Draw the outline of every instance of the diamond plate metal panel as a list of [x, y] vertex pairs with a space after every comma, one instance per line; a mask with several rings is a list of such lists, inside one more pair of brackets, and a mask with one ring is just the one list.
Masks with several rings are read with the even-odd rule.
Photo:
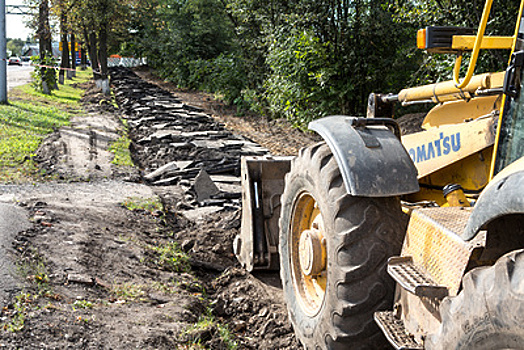
[[472, 248], [470, 244], [462, 240], [458, 235], [465, 227], [472, 209], [457, 207], [450, 207], [446, 208], [431, 208], [416, 210], [412, 214], [401, 256], [411, 256], [415, 264], [422, 267], [438, 284], [448, 287], [450, 296], [457, 295], [465, 268], [468, 262]]
[[385, 335], [388, 340], [393, 345], [395, 349], [400, 350], [421, 350], [424, 348], [414, 340], [412, 336], [407, 333], [404, 327], [403, 321], [399, 319], [394, 316], [393, 312], [384, 311], [380, 312], [376, 312], [373, 317]]

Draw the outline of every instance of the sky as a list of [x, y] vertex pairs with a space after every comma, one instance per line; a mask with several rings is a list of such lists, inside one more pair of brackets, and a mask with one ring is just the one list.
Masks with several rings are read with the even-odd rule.
[[[28, 35], [32, 35], [32, 31], [29, 28], [25, 27], [24, 20], [25, 22], [28, 18], [27, 16], [15, 15], [6, 15], [6, 38], [19, 38], [25, 41]], [[24, 0], [6, 0], [6, 5], [24, 5]]]

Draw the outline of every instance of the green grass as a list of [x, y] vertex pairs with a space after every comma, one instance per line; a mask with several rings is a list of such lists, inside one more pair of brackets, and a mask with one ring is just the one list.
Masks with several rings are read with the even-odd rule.
[[137, 284], [129, 283], [124, 283], [118, 284], [113, 285], [111, 292], [120, 300], [133, 301], [139, 299], [145, 295], [145, 291], [144, 291], [142, 286]]
[[116, 141], [110, 145], [109, 150], [111, 152], [115, 155], [111, 163], [118, 166], [134, 166], [129, 149], [130, 141], [127, 134], [122, 136]]
[[87, 300], [76, 300], [73, 304], [73, 308], [82, 309], [89, 309], [93, 308], [93, 303]]
[[77, 70], [77, 76], [71, 80], [65, 79], [64, 85], [59, 85], [59, 89], [52, 91], [51, 95], [46, 95], [37, 91], [29, 84], [24, 85], [19, 88], [22, 92], [37, 99], [53, 103], [73, 105], [77, 105], [83, 93], [83, 89], [78, 88], [77, 85], [88, 81], [92, 78], [92, 69], [88, 69], [84, 71]]
[[187, 254], [181, 250], [176, 242], [171, 242], [158, 246], [148, 245], [147, 248], [154, 252], [153, 263], [160, 268], [168, 271], [175, 272], [188, 272], [190, 269], [189, 258]]
[[207, 330], [211, 330], [215, 333], [216, 332], [221, 339], [226, 349], [230, 350], [234, 350], [238, 349], [238, 344], [233, 334], [226, 325], [220, 323], [209, 313], [208, 315], [204, 315], [200, 317], [197, 323], [188, 327], [183, 333], [190, 339], [190, 349], [203, 349], [204, 347], [201, 343], [201, 339], [198, 338], [198, 334], [202, 331]]
[[24, 327], [26, 318], [32, 307], [34, 301], [32, 295], [28, 293], [21, 293], [16, 295], [13, 304], [13, 310], [9, 316], [8, 321], [1, 324], [2, 330], [10, 332], [16, 332], [21, 331]]
[[132, 197], [128, 197], [121, 205], [131, 211], [136, 210], [144, 210], [152, 213], [156, 211], [163, 211], [163, 206], [158, 197], [148, 198]]
[[16, 332], [21, 331], [24, 327], [26, 319], [30, 316], [31, 312], [39, 309], [38, 300], [45, 298], [56, 298], [49, 283], [49, 278], [44, 260], [35, 249], [30, 249], [30, 259], [26, 259], [18, 263], [18, 271], [21, 277], [33, 283], [32, 292], [22, 291], [15, 296], [12, 305], [12, 309], [6, 307], [2, 311], [2, 323], [0, 323], [0, 329], [10, 332]]
[[71, 117], [82, 111], [81, 106], [79, 102], [83, 94], [84, 90], [75, 86], [90, 79], [90, 71], [79, 71], [77, 77], [73, 80], [67, 80], [65, 85], [61, 85], [59, 90], [54, 90], [52, 95], [45, 95], [34, 90], [30, 84], [12, 89], [8, 94], [9, 105], [0, 105], [0, 182], [24, 182], [33, 181], [41, 177], [32, 158], [43, 139], [57, 128], [68, 125]]

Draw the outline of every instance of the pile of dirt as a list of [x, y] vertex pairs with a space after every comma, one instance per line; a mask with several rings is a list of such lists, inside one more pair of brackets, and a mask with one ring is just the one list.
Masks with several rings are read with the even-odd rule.
[[157, 247], [169, 247], [173, 242], [170, 232], [158, 215], [142, 210], [128, 210], [120, 204], [131, 198], [154, 198], [154, 193], [146, 186], [118, 181], [94, 181], [87, 183], [53, 183], [34, 186], [7, 186], [1, 189], [4, 196], [8, 193], [28, 210], [33, 227], [16, 235], [13, 247], [18, 257], [18, 266], [26, 280], [31, 283], [2, 309], [0, 315], [5, 331], [0, 334], [0, 344], [7, 348], [40, 349], [119, 349], [140, 348], [144, 349], [175, 348], [180, 344], [179, 334], [196, 322], [207, 307], [202, 297], [203, 288], [196, 277], [186, 272], [183, 265], [176, 269], [162, 261]]
[[[240, 205], [239, 159], [243, 155], [264, 155], [268, 151], [251, 141], [251, 135], [236, 135], [202, 109], [186, 104], [169, 92], [142, 80], [128, 70], [118, 69], [112, 72], [112, 82], [119, 108], [114, 111], [99, 100], [103, 98], [95, 89], [88, 88], [85, 100], [86, 114], [73, 121], [70, 127], [59, 130], [44, 142], [38, 156], [42, 168], [59, 175], [59, 182], [25, 186], [3, 186], [0, 190], [0, 202], [19, 202], [29, 215], [33, 226], [14, 237], [13, 253], [28, 284], [6, 304], [0, 314], [0, 321], [5, 330], [0, 335], [0, 347], [15, 348], [127, 349], [131, 348], [152, 349], [193, 348], [227, 349], [235, 342], [240, 349], [295, 349], [299, 346], [287, 317], [278, 273], [250, 274], [240, 268], [232, 250], [232, 242], [240, 227]], [[110, 165], [110, 157], [104, 156], [108, 146], [121, 132], [119, 118], [126, 119], [132, 143], [132, 156], [139, 169], [122, 169]], [[143, 204], [143, 200], [162, 203], [163, 211]]]
[[112, 100], [112, 97], [107, 95], [103, 93], [91, 82], [86, 82], [84, 83], [75, 85], [75, 87], [80, 88], [85, 90], [84, 94], [81, 99], [80, 103], [81, 102], [87, 112], [103, 112], [112, 114], [116, 112], [117, 108]]
[[238, 337], [241, 349], [295, 349], [299, 348], [286, 312], [284, 302], [281, 296], [281, 287], [279, 278], [277, 274], [253, 275], [249, 274], [243, 269], [234, 268], [226, 271], [213, 282], [214, 292], [212, 296], [213, 314], [227, 322], [232, 330], [242, 336]]
[[[294, 349], [298, 346], [289, 322], [279, 287], [268, 288], [267, 282], [279, 285], [278, 273], [262, 275], [255, 277], [240, 269], [232, 250], [232, 243], [240, 228], [240, 157], [244, 155], [264, 155], [268, 152], [244, 136], [235, 135], [202, 110], [184, 103], [167, 91], [144, 81], [129, 70], [120, 68], [111, 70], [116, 99], [121, 107], [122, 117], [127, 120], [131, 138], [134, 159], [141, 167], [145, 178], [162, 200], [167, 214], [166, 219], [173, 229], [175, 239], [190, 257], [191, 266], [202, 275], [201, 280], [211, 282], [205, 283], [213, 315], [232, 330], [242, 348], [267, 348]], [[212, 349], [218, 337], [216, 332], [207, 330], [200, 338]], [[176, 195], [170, 190], [175, 187], [184, 191], [183, 196]]]

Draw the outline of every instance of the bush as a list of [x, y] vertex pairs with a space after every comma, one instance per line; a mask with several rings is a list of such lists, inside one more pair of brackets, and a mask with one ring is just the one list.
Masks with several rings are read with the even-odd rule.
[[271, 72], [265, 82], [265, 96], [270, 114], [274, 116], [283, 116], [299, 127], [305, 127], [309, 121], [323, 116], [326, 112], [325, 104], [331, 100], [330, 78], [332, 74], [327, 64], [327, 44], [323, 44], [311, 31], [295, 31], [281, 41], [273, 40], [269, 48], [267, 62]]
[[[42, 92], [47, 93], [44, 87], [44, 82], [45, 82], [49, 90], [53, 90], [57, 82], [56, 75], [56, 69], [43, 67], [42, 68], [36, 67], [32, 74], [33, 81], [32, 84], [35, 90]], [[41, 59], [37, 56], [33, 56], [31, 59], [34, 65], [40, 65], [50, 67], [56, 67], [56, 60], [52, 57], [45, 57]]]
[[216, 58], [209, 60], [198, 59], [194, 60], [189, 63], [189, 71], [188, 86], [209, 92], [220, 94], [225, 101], [230, 104], [236, 102], [241, 97], [241, 93], [246, 81], [246, 77], [242, 59], [239, 55], [222, 53]]

